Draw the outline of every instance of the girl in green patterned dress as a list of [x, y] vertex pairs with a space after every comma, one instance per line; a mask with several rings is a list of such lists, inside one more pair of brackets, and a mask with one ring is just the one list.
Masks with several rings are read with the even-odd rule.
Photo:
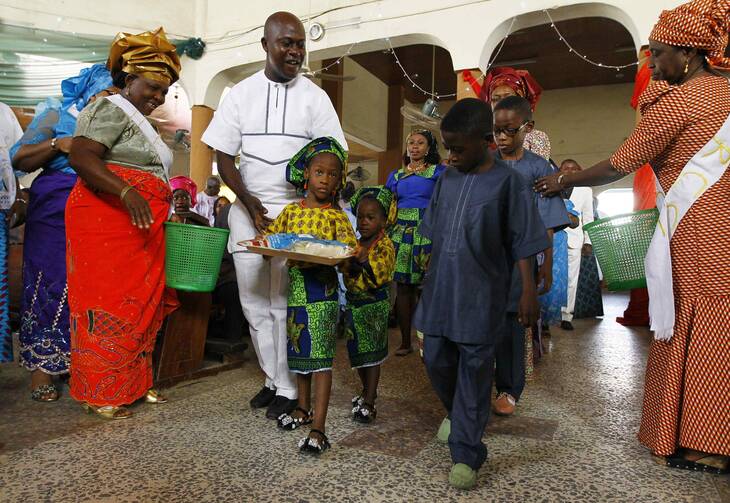
[[[298, 405], [291, 414], [282, 414], [277, 421], [280, 428], [292, 430], [306, 424], [313, 424], [309, 434], [299, 442], [300, 451], [320, 454], [330, 446], [324, 431], [332, 381], [332, 364], [335, 353], [337, 320], [339, 307], [337, 274], [334, 267], [289, 261], [289, 286], [287, 316], [288, 343], [287, 348], [289, 369], [297, 375]], [[327, 137], [313, 140], [295, 155], [287, 165], [286, 179], [296, 187], [305, 191], [305, 198], [301, 202], [288, 204], [268, 229], [267, 234], [288, 233], [311, 235], [319, 239], [336, 240], [353, 248], [357, 244], [353, 229], [344, 211], [333, 204], [343, 183], [347, 154], [335, 139]], [[312, 379], [315, 387], [315, 407], [311, 408], [311, 395]]]
[[397, 220], [388, 232], [396, 250], [396, 261], [394, 279], [397, 284], [396, 313], [402, 338], [400, 348], [394, 353], [398, 356], [405, 356], [413, 351], [411, 344], [412, 317], [418, 301], [418, 293], [431, 252], [431, 242], [420, 234], [418, 229], [438, 179], [446, 168], [441, 163], [436, 140], [429, 130], [415, 130], [408, 135], [403, 167], [390, 173], [385, 186], [395, 195], [397, 210]]
[[357, 217], [357, 227], [361, 237], [357, 254], [345, 266], [344, 279], [347, 290], [347, 304], [345, 318], [348, 354], [353, 369], [357, 369], [363, 388], [362, 394], [353, 399], [353, 420], [363, 423], [371, 423], [376, 417], [375, 401], [380, 373], [380, 365], [388, 355], [388, 317], [390, 308], [389, 291], [395, 268], [395, 252], [392, 242], [385, 234], [386, 223], [391, 212], [393, 194], [382, 186], [361, 188], [351, 199], [351, 206]]

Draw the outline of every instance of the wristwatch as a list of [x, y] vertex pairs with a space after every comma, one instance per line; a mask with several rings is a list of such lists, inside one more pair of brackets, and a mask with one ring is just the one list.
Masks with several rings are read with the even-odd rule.
[[557, 183], [562, 189], [563, 187], [563, 181], [565, 174], [560, 174], [557, 179]]
[[52, 150], [56, 151], [58, 150], [57, 143], [57, 138], [55, 137], [51, 139], [50, 145]]

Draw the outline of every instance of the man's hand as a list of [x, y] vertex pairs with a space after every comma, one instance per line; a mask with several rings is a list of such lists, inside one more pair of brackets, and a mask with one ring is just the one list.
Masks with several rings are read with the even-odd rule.
[[242, 203], [247, 210], [254, 224], [255, 229], [258, 233], [263, 234], [273, 221], [272, 219], [266, 216], [268, 212], [259, 199], [251, 195], [248, 195], [244, 198], [241, 199]]
[[539, 316], [539, 307], [537, 297], [536, 288], [532, 286], [527, 288], [523, 287], [523, 291], [520, 300], [518, 310], [518, 321], [525, 327], [531, 327], [537, 323]]
[[69, 154], [70, 152], [73, 141], [73, 137], [64, 137], [56, 139], [56, 147], [61, 153]]
[[549, 292], [552, 286], [553, 279], [552, 276], [552, 267], [546, 267], [547, 264], [543, 264], [543, 265], [539, 267], [536, 280], [537, 285], [543, 284], [538, 295], [543, 295]]
[[582, 255], [585, 256], [591, 256], [593, 253], [592, 245], [587, 243], [583, 245], [582, 250]]

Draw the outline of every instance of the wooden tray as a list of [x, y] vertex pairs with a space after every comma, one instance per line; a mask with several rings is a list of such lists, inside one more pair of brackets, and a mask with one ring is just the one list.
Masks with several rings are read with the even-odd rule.
[[335, 266], [345, 261], [350, 257], [340, 258], [330, 258], [314, 255], [295, 252], [291, 251], [260, 246], [246, 245], [245, 242], [239, 242], [238, 245], [246, 247], [248, 252], [274, 257], [282, 257], [291, 260], [330, 266]]

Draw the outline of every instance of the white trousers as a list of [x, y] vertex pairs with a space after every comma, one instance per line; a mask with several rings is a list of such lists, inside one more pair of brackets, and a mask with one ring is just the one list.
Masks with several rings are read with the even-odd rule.
[[[297, 398], [297, 391], [292, 373], [289, 372], [287, 357], [287, 302], [288, 276], [285, 260], [276, 258], [265, 261], [262, 256], [244, 252], [237, 242], [255, 237], [256, 232], [248, 213], [238, 201], [230, 210], [229, 223], [231, 230], [229, 242], [229, 249], [233, 254], [239, 294], [244, 315], [248, 321], [253, 346], [261, 368], [266, 375], [265, 386], [276, 390], [276, 394], [291, 399]], [[284, 207], [270, 207], [268, 216], [274, 218]]]
[[582, 248], [568, 248], [568, 281], [567, 304], [562, 310], [562, 320], [571, 322], [573, 318], [576, 300], [576, 296], [582, 256]]

